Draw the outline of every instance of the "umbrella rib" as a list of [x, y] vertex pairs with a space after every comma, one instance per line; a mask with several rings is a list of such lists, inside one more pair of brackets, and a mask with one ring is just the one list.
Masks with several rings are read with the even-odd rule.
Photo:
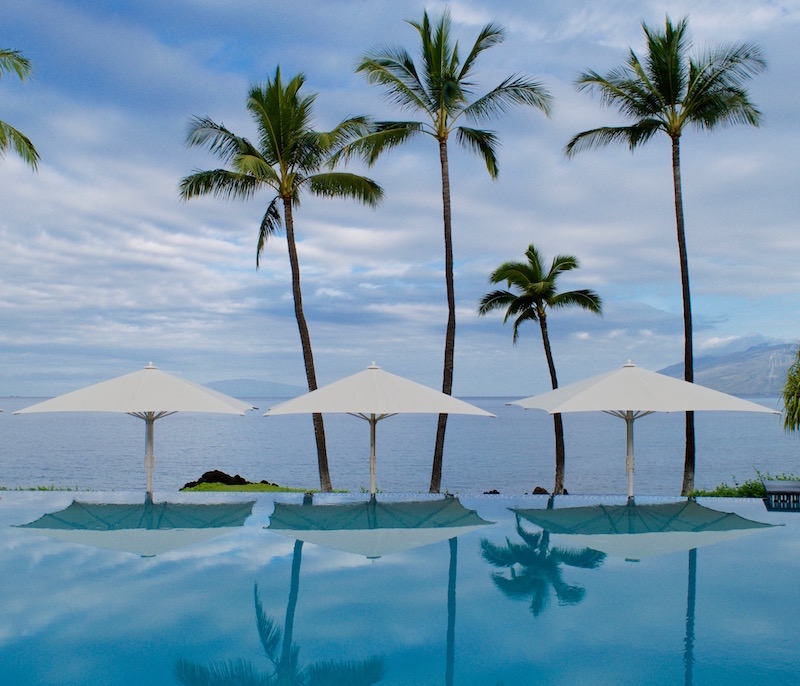
[[361, 418], [367, 421], [372, 421], [373, 417], [376, 422], [389, 417], [395, 416], [396, 413], [374, 414], [371, 415], [366, 413], [356, 412], [348, 412], [349, 415], [356, 417]]

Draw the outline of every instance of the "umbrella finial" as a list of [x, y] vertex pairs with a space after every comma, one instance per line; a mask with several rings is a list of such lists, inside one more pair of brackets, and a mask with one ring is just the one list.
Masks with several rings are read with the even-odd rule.
[[143, 368], [146, 369], [157, 369], [157, 367], [151, 361]]
[[635, 367], [636, 365], [632, 363], [631, 359], [629, 358], [624, 366], [625, 367]]
[[369, 367], [367, 368], [370, 369], [380, 369], [380, 367], [373, 361]]

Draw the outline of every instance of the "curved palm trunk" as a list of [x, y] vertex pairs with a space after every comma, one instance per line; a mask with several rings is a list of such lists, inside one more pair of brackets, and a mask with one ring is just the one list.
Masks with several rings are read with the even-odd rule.
[[[553, 415], [555, 440], [556, 466], [555, 480], [553, 494], [558, 495], [563, 494], [564, 490], [565, 462], [565, 453], [563, 429], [561, 414], [557, 413]], [[558, 388], [558, 384], [555, 367], [552, 355], [546, 320], [546, 315], [540, 311], [539, 318], [541, 333], [553, 389]]]
[[[693, 345], [692, 322], [688, 264], [685, 234], [680, 167], [679, 145], [680, 137], [672, 137], [672, 159], [674, 190], [677, 236], [681, 276], [685, 340], [684, 345], [684, 361], [685, 373], [684, 377], [687, 382], [693, 382]], [[694, 412], [686, 412], [685, 434], [686, 438], [684, 472], [681, 494], [688, 496], [694, 487], [695, 463], [695, 445]]]
[[[456, 325], [455, 316], [455, 307], [452, 240], [449, 171], [447, 151], [447, 140], [439, 140], [439, 146], [442, 181], [443, 214], [445, 255], [445, 274], [447, 294], [448, 312], [444, 354], [442, 393], [450, 395], [452, 392], [454, 357], [455, 329]], [[439, 493], [441, 484], [443, 456], [445, 434], [448, 414], [439, 414], [432, 468], [430, 487], [429, 492], [434, 493]]]
[[[292, 207], [290, 198], [283, 198], [287, 241], [290, 262], [295, 313], [300, 337], [309, 392], [317, 389], [317, 384], [309, 332], [302, 306], [302, 297], [300, 285], [300, 272], [294, 233]], [[317, 451], [320, 488], [323, 492], [332, 492], [332, 486], [329, 473], [323, 420], [321, 414], [313, 414], [313, 420]]]
[[302, 553], [303, 541], [298, 539], [294, 544], [291, 574], [290, 592], [288, 600], [284, 624], [284, 632], [281, 659], [280, 663], [282, 667], [281, 674], [286, 682], [289, 683], [293, 638], [293, 626], [299, 591], [299, 582]]

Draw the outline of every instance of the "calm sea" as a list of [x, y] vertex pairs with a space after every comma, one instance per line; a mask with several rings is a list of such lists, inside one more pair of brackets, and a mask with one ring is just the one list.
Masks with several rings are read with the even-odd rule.
[[[54, 485], [89, 490], [144, 490], [144, 422], [131, 416], [100, 413], [11, 414], [40, 400], [34, 398], [2, 398], [0, 418], [0, 485], [10, 488]], [[262, 417], [264, 411], [282, 400], [252, 399], [259, 409], [244, 416], [178, 414], [156, 421], [154, 491], [173, 492], [210, 469], [301, 488], [319, 487], [311, 416], [299, 415]], [[503, 493], [525, 493], [540, 485], [551, 491], [554, 477], [553, 419], [544, 412], [505, 405], [514, 398], [479, 397], [466, 400], [498, 416], [491, 418], [451, 415], [447, 430], [442, 489], [458, 494], [473, 494], [495, 489]], [[696, 486], [706, 488], [756, 477], [756, 472], [800, 472], [800, 438], [782, 432], [780, 416], [739, 413], [696, 413], [697, 460]], [[601, 413], [564, 414], [566, 452], [566, 487], [571, 494], [626, 494], [624, 421]], [[425, 415], [400, 415], [380, 421], [377, 428], [377, 486], [383, 492], [427, 493], [437, 417]], [[637, 420], [635, 427], [635, 491], [642, 495], [677, 495], [683, 475], [683, 414], [656, 414]], [[325, 415], [331, 477], [334, 487], [357, 492], [368, 487], [369, 428], [366, 421], [346, 415]], [[753, 400], [777, 409], [776, 398]]]

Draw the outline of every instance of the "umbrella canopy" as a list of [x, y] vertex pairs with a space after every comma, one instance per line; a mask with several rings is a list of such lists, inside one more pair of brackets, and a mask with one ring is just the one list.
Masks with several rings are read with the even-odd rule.
[[276, 502], [268, 529], [277, 533], [307, 542], [372, 558], [377, 558], [390, 553], [407, 550], [456, 537], [492, 524], [472, 510], [466, 508], [454, 497], [432, 500], [396, 502], [382, 502], [373, 497], [365, 502], [328, 505], [286, 504]]
[[143, 503], [124, 504], [73, 502], [65, 509], [44, 515], [38, 519], [20, 527], [33, 530], [53, 538], [100, 548], [129, 552], [148, 557], [220, 536], [242, 526], [251, 513], [255, 501], [214, 504], [154, 502], [148, 493]]
[[41, 412], [111, 412], [124, 413], [146, 420], [145, 467], [147, 475], [147, 492], [152, 493], [152, 471], [154, 466], [153, 445], [153, 425], [155, 420], [179, 412], [222, 413], [244, 415], [246, 410], [255, 409], [252, 405], [208, 388], [160, 371], [151, 362], [141, 370], [83, 388], [19, 410], [13, 414]]
[[384, 371], [374, 364], [365, 370], [288, 401], [269, 409], [264, 415], [308, 413], [346, 413], [367, 420], [370, 424], [370, 493], [375, 495], [375, 435], [377, 422], [399, 413], [466, 414], [494, 417], [494, 415], [475, 406], [430, 388]]
[[603, 505], [548, 509], [514, 509], [515, 514], [552, 534], [568, 536], [570, 545], [586, 547], [630, 560], [638, 560], [643, 557], [687, 550], [724, 541], [771, 527], [773, 525], [746, 519], [734, 513], [722, 512], [702, 506], [691, 500], [678, 502], [640, 505], [630, 502], [626, 505]]
[[654, 412], [703, 411], [735, 411], [780, 414], [776, 410], [701, 386], [640, 368], [629, 362], [616, 370], [580, 381], [569, 385], [511, 403], [527, 409], [542, 409], [551, 414], [559, 413], [601, 411], [625, 419], [627, 427], [627, 451], [626, 468], [628, 476], [628, 497], [633, 498], [634, 455], [633, 450], [633, 421]]

